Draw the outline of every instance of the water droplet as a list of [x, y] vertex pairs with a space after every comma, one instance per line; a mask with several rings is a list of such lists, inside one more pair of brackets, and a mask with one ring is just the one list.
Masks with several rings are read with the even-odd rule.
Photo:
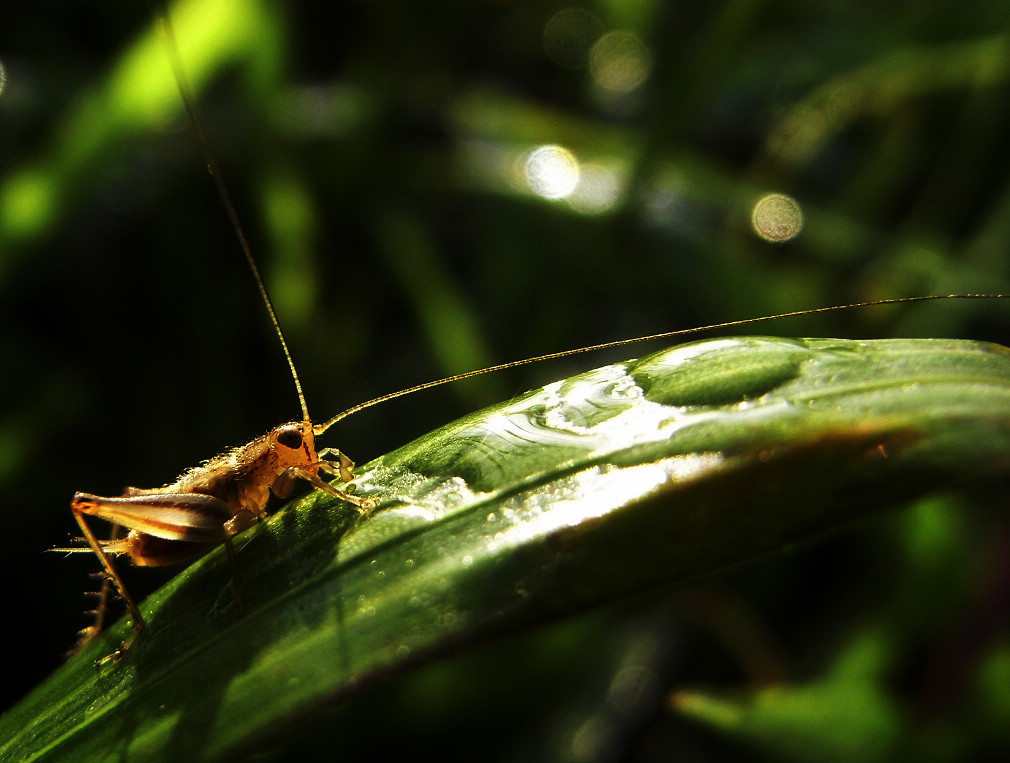
[[593, 46], [590, 56], [590, 70], [597, 85], [605, 90], [621, 93], [627, 93], [637, 89], [647, 78], [652, 68], [652, 59], [650, 51], [638, 36], [626, 31], [613, 31], [602, 36]]
[[756, 234], [767, 241], [776, 243], [788, 241], [798, 235], [803, 226], [803, 215], [800, 206], [796, 200], [786, 195], [773, 193], [764, 196], [755, 205], [752, 212], [752, 225]]

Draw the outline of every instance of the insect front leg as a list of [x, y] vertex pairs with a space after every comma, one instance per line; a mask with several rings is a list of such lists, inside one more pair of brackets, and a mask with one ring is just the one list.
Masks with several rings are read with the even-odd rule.
[[[346, 491], [335, 488], [317, 475], [296, 467], [292, 467], [277, 480], [281, 482], [292, 481], [297, 478], [305, 480], [316, 488], [350, 503], [364, 514], [370, 513], [375, 507], [375, 500], [363, 498]], [[274, 492], [280, 497], [285, 497], [283, 493]], [[290, 486], [287, 486], [287, 492], [290, 492]]]
[[[337, 476], [345, 483], [351, 483], [354, 478], [354, 462], [339, 450], [332, 448], [324, 448], [317, 454], [320, 456], [319, 469], [333, 476]], [[369, 513], [376, 507], [376, 500], [368, 499], [350, 495], [349, 500], [365, 514]], [[327, 492], [333, 492], [332, 485]], [[348, 489], [353, 488], [353, 485], [348, 485]]]
[[[355, 464], [350, 458], [335, 448], [326, 448], [318, 452], [320, 459], [320, 468], [334, 476], [339, 476], [343, 482], [348, 483], [354, 479], [354, 475], [353, 471]], [[335, 456], [336, 460], [332, 460]]]
[[348, 490], [338, 490], [317, 475], [316, 469], [340, 478], [343, 482], [348, 483], [354, 479], [353, 469], [354, 463], [346, 456], [331, 447], [318, 452], [320, 456], [337, 456], [337, 460], [321, 459], [316, 463], [313, 471], [298, 467], [291, 467], [281, 474], [274, 482], [271, 489], [274, 494], [282, 499], [291, 493], [295, 479], [302, 479], [310, 483], [313, 487], [335, 496], [352, 504], [364, 514], [370, 513], [376, 505], [374, 500], [356, 496]]

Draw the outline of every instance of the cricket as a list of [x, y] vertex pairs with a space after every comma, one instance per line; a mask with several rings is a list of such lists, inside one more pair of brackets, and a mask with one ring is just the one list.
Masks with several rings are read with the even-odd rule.
[[[200, 118], [166, 9], [159, 5], [157, 19], [180, 93], [208, 168], [286, 360], [300, 407], [300, 419], [279, 426], [246, 444], [223, 453], [187, 471], [171, 483], [155, 488], [128, 488], [119, 496], [103, 496], [77, 491], [69, 508], [82, 533], [81, 545], [53, 551], [94, 553], [102, 567], [98, 606], [92, 611], [94, 622], [81, 631], [75, 652], [81, 650], [104, 629], [112, 596], [122, 599], [133, 627], [127, 637], [102, 663], [122, 660], [145, 629], [145, 620], [114, 562], [122, 559], [136, 566], [163, 566], [181, 562], [222, 545], [234, 570], [237, 564], [233, 537], [267, 519], [270, 497], [286, 498], [300, 481], [339, 498], [366, 517], [378, 508], [377, 501], [354, 491], [355, 463], [338, 449], [317, 446], [317, 440], [339, 421], [372, 406], [434, 387], [530, 364], [634, 344], [744, 326], [783, 318], [880, 306], [940, 300], [1008, 299], [1005, 294], [942, 294], [896, 298], [802, 310], [628, 338], [512, 361], [425, 382], [357, 404], [321, 423], [313, 422], [297, 370], [284, 334]], [[90, 523], [95, 518], [113, 526], [107, 537], [100, 537]], [[340, 488], [330, 484], [331, 479], [339, 480]]]

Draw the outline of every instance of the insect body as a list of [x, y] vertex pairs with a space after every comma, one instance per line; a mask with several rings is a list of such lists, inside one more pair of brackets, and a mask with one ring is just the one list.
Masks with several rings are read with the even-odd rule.
[[[223, 543], [232, 557], [231, 537], [264, 519], [270, 494], [286, 498], [299, 478], [366, 511], [373, 506], [368, 500], [337, 489], [322, 480], [320, 472], [351, 482], [354, 464], [347, 457], [333, 449], [315, 450], [315, 428], [308, 420], [284, 424], [247, 444], [231, 450], [188, 471], [171, 484], [155, 489], [128, 488], [120, 497], [105, 497], [79, 492], [73, 498], [71, 509], [91, 550], [97, 555], [109, 580], [114, 582], [132, 617], [135, 633], [144, 628], [143, 618], [109, 557], [123, 554], [137, 566], [158, 566], [177, 563]], [[123, 539], [99, 540], [86, 522], [85, 516], [97, 517], [131, 530]], [[97, 623], [83, 632], [85, 642], [101, 629], [105, 592]], [[114, 655], [119, 657], [128, 643]]]

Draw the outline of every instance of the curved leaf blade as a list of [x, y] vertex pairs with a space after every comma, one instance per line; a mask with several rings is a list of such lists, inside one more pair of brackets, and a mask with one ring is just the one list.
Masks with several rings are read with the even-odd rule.
[[150, 627], [123, 663], [96, 674], [91, 663], [124, 634], [120, 623], [94, 651], [72, 661], [2, 719], [3, 755], [35, 760], [108, 756], [140, 758], [193, 756], [210, 759], [245, 749], [318, 704], [346, 696], [362, 684], [480, 639], [746, 560], [966, 477], [1006, 473], [1010, 460], [1010, 350], [993, 345], [945, 340], [794, 340], [750, 337], [694, 343], [572, 377], [458, 420], [367, 465], [359, 471], [358, 489], [380, 500], [379, 509], [366, 520], [321, 492], [285, 508], [247, 542], [240, 555], [243, 611], [239, 612], [220, 553], [196, 563], [141, 605]]

